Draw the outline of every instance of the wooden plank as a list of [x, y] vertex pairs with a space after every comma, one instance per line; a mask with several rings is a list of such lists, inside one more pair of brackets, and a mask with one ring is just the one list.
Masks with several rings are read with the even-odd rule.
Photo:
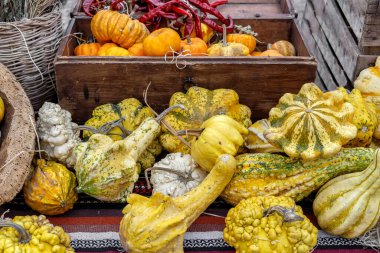
[[357, 59], [360, 54], [358, 47], [348, 28], [347, 28], [343, 19], [339, 14], [336, 3], [333, 1], [327, 1], [323, 5], [324, 1], [316, 0], [311, 0], [307, 3], [310, 4], [316, 15], [316, 17], [321, 27], [336, 55], [345, 72], [350, 80], [352, 80], [354, 76], [355, 68], [353, 62], [357, 62]]
[[380, 1], [380, 0], [368, 0], [368, 5], [367, 12], [368, 14], [372, 14], [379, 13]]
[[327, 91], [326, 87], [325, 89], [325, 84], [324, 84], [322, 79], [321, 78], [320, 74], [318, 73], [317, 72], [316, 78], [314, 82], [322, 91]]
[[[309, 26], [310, 31], [310, 35], [312, 36], [321, 55], [318, 62], [323, 61], [326, 63], [326, 67], [329, 69], [332, 74], [332, 78], [336, 81], [332, 82], [325, 82], [327, 89], [331, 90], [336, 88], [337, 85], [343, 86], [350, 82], [349, 81], [341, 65], [337, 59], [333, 50], [330, 46], [328, 41], [317, 20], [315, 16], [311, 5], [306, 3], [304, 14], [304, 21], [306, 21]], [[327, 73], [323, 70], [323, 74]]]
[[368, 5], [368, 0], [336, 0], [341, 10], [353, 31], [359, 41], [360, 37], [361, 38], [366, 15], [366, 13]]

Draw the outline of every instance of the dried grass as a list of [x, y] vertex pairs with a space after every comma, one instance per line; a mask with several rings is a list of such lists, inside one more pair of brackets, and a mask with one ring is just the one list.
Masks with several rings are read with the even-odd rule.
[[33, 18], [38, 17], [44, 14], [51, 12], [53, 6], [57, 4], [57, 0], [2, 0], [0, 3], [0, 10], [4, 10], [0, 14], [0, 22], [10, 22], [19, 21], [25, 18]]

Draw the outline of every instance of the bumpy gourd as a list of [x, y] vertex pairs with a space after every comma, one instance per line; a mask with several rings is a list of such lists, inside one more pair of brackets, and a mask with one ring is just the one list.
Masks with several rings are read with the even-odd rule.
[[371, 143], [373, 134], [377, 124], [376, 108], [374, 104], [369, 102], [365, 102], [362, 96], [360, 91], [358, 89], [354, 89], [348, 94], [345, 88], [341, 87], [337, 89], [344, 95], [345, 101], [351, 103], [354, 107], [354, 114], [352, 122], [357, 128], [357, 133], [356, 137], [347, 143], [346, 146], [357, 147], [363, 146], [367, 146]]
[[79, 144], [75, 150], [77, 161], [75, 168], [78, 182], [78, 192], [83, 192], [95, 198], [105, 201], [121, 202], [125, 201], [127, 196], [132, 192], [134, 184], [138, 178], [139, 169], [136, 162], [152, 142], [159, 135], [161, 128], [159, 122], [166, 113], [174, 107], [170, 107], [155, 119], [150, 117], [145, 119], [129, 136], [122, 140], [114, 141], [111, 137], [101, 134], [95, 134], [91, 136], [87, 142]]
[[306, 197], [313, 191], [320, 187], [329, 180], [341, 174], [364, 170], [371, 163], [374, 150], [367, 148], [344, 148], [337, 154], [330, 158], [321, 158], [315, 161], [307, 162], [303, 163], [299, 160], [275, 154], [260, 153], [254, 154], [244, 154], [237, 157], [237, 170], [233, 178], [222, 194], [222, 198], [228, 202], [234, 205], [238, 204], [241, 200], [256, 196], [283, 196], [292, 197], [295, 201], [299, 201]]
[[170, 153], [165, 158], [154, 164], [152, 168], [147, 170], [144, 172], [151, 171], [151, 176], [150, 181], [153, 186], [153, 194], [156, 192], [160, 192], [165, 195], [176, 197], [182, 195], [191, 190], [197, 186], [203, 181], [207, 174], [198, 166], [189, 154], [175, 153]]
[[[234, 90], [226, 89], [222, 89], [210, 90], [196, 86], [190, 88], [186, 93], [178, 92], [172, 95], [169, 105], [179, 104], [183, 104], [186, 110], [175, 110], [163, 119], [176, 130], [199, 129], [203, 122], [213, 116], [222, 114], [227, 115], [247, 127], [251, 125], [251, 110], [246, 106], [239, 103], [239, 96]], [[177, 137], [173, 135], [163, 126], [163, 132], [160, 137], [160, 141], [163, 147], [168, 151], [172, 153], [178, 152], [185, 153], [189, 153], [190, 151]], [[188, 141], [192, 140], [195, 137], [189, 137], [183, 136]]]
[[336, 154], [341, 148], [344, 145], [356, 137], [357, 129], [352, 123], [352, 119], [354, 114], [354, 107], [349, 103], [344, 101], [344, 96], [339, 92], [335, 92], [323, 93], [314, 83], [308, 83], [303, 85], [299, 93], [295, 95], [288, 93], [281, 97], [277, 106], [271, 109], [269, 119], [271, 126], [264, 134], [266, 139], [272, 144], [283, 149], [285, 153], [291, 157], [300, 158], [304, 160], [314, 160], [320, 157], [330, 157]]
[[41, 215], [39, 216], [33, 215], [31, 216], [15, 216], [13, 220], [8, 218], [4, 219], [0, 219], [0, 253], [9, 253], [13, 252], [17, 253], [21, 252], [42, 253], [75, 253], [74, 249], [70, 247], [71, 238], [61, 227], [52, 225], [45, 216]]
[[236, 155], [241, 145], [243, 145], [245, 136], [248, 134], [248, 130], [241, 124], [230, 117], [225, 115], [216, 115], [205, 121], [201, 126], [202, 131], [199, 137], [191, 141], [191, 155], [196, 162], [200, 165], [202, 169], [209, 172], [213, 167], [217, 158], [221, 155], [224, 154]]
[[313, 204], [314, 213], [321, 228], [332, 234], [347, 238], [352, 238], [361, 236], [375, 226], [379, 220], [380, 216], [380, 149], [377, 149], [370, 165], [363, 171], [340, 176], [326, 183], [318, 192]]
[[236, 165], [235, 159], [229, 155], [223, 155], [218, 158], [214, 167], [210, 173], [200, 185], [184, 195], [177, 197], [170, 197], [158, 192], [154, 194], [149, 198], [136, 194], [129, 195], [128, 200], [128, 205], [123, 209], [124, 216], [120, 225], [120, 239], [125, 249], [130, 253], [179, 253], [183, 252], [183, 245], [184, 235], [187, 229], [206, 208], [218, 197], [233, 175]]
[[[119, 124], [111, 124], [110, 129], [107, 129], [108, 133], [107, 134], [114, 140], [120, 140], [124, 138], [138, 127], [146, 118], [155, 116], [154, 114], [149, 108], [144, 106], [136, 98], [128, 98], [117, 104], [110, 104], [110, 103], [99, 106], [94, 109], [92, 113], [92, 117], [84, 124], [98, 130], [105, 125], [115, 121], [120, 120]], [[143, 153], [138, 160], [138, 166], [143, 168], [143, 169], [151, 167], [155, 161], [155, 157], [161, 153], [162, 148], [159, 142], [156, 138]], [[88, 139], [93, 133], [90, 131], [84, 131], [83, 134], [84, 139]]]
[[116, 11], [106, 10], [100, 10], [93, 17], [91, 21], [91, 30], [96, 40], [102, 43], [109, 42], [113, 42], [119, 45], [124, 48], [128, 48], [137, 43], [143, 42], [144, 39], [149, 35], [149, 31], [145, 25], [137, 20], [132, 19], [129, 15], [120, 13]]
[[249, 252], [262, 253], [279, 252], [308, 253], [313, 249], [317, 242], [317, 236], [318, 230], [303, 213], [301, 207], [295, 204], [294, 200], [288, 197], [279, 197], [269, 196], [267, 197], [254, 197], [241, 201], [236, 207], [229, 210], [226, 219], [226, 226], [223, 232], [224, 240], [232, 246], [236, 248], [236, 253], [242, 253]]
[[264, 133], [266, 130], [270, 128], [270, 124], [268, 120], [267, 119], [263, 119], [257, 121], [248, 128], [249, 133], [248, 134], [245, 141], [245, 146], [253, 153], [276, 153], [283, 152], [281, 148], [276, 147], [269, 143], [267, 139], [265, 138]]
[[378, 120], [378, 124], [375, 130], [374, 135], [375, 138], [380, 139], [380, 57], [377, 57], [375, 67], [370, 67], [361, 71], [357, 79], [355, 80], [354, 85], [355, 88], [361, 91], [362, 95], [367, 102], [371, 102], [376, 105], [376, 109]]
[[53, 161], [46, 161], [43, 159], [38, 159], [31, 177], [26, 180], [23, 190], [26, 204], [42, 214], [53, 215], [61, 214], [73, 208], [73, 204], [77, 201], [78, 197], [75, 189], [76, 185], [76, 179], [75, 174], [62, 165]]

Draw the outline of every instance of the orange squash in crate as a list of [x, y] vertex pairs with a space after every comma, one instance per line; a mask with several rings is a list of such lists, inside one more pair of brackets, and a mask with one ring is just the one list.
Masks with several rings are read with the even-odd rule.
[[128, 49], [130, 56], [144, 56], [144, 52], [143, 43], [137, 43], [135, 44], [131, 47]]
[[118, 44], [124, 48], [128, 48], [137, 43], [141, 42], [149, 35], [149, 31], [145, 25], [137, 20], [132, 19], [129, 15], [125, 14], [121, 14], [117, 11], [105, 10], [101, 10], [92, 18], [91, 23], [91, 29], [92, 33], [96, 40], [102, 43], [109, 42], [113, 42]]
[[181, 41], [181, 52], [184, 54], [190, 54], [194, 56], [203, 56], [207, 55], [207, 44], [202, 39], [198, 38], [193, 38], [187, 37], [186, 39]]
[[231, 34], [228, 34], [227, 37], [227, 42], [229, 43], [233, 42], [236, 43], [240, 43], [248, 47], [249, 51], [249, 53], [252, 53], [254, 50], [256, 46], [256, 40], [254, 36], [249, 34], [244, 34], [235, 33]]
[[130, 55], [128, 50], [124, 48], [120, 47], [110, 47], [112, 48], [108, 48], [105, 52], [105, 56], [128, 56]]
[[280, 57], [285, 55], [280, 54], [278, 51], [274, 50], [267, 50], [263, 52], [258, 56], [265, 57]]
[[[212, 37], [214, 34], [214, 33], [213, 29], [206, 25], [207, 24], [201, 23], [202, 37], [203, 41], [207, 43]], [[190, 35], [190, 38], [197, 38], [195, 30], [194, 28]], [[185, 26], [182, 26], [180, 30], [183, 37], [185, 37], [184, 32], [184, 30]]]
[[74, 55], [77, 56], [97, 56], [98, 54], [98, 52], [101, 46], [99, 43], [83, 43], [85, 44], [81, 44], [74, 48]]
[[103, 44], [100, 48], [98, 52], [98, 56], [106, 56], [106, 52], [109, 48], [114, 47], [118, 47], [118, 45], [114, 43], [107, 43]]
[[147, 37], [145, 38], [143, 42], [144, 54], [147, 56], [165, 56], [169, 52], [173, 51], [180, 52], [181, 43], [181, 39], [178, 33], [174, 30], [170, 28], [162, 28], [153, 32]]
[[268, 46], [268, 50], [275, 50], [277, 51], [284, 56], [296, 56], [296, 52], [295, 48], [291, 42], [285, 40], [281, 40], [279, 41], [278, 41], [273, 44], [269, 44]]

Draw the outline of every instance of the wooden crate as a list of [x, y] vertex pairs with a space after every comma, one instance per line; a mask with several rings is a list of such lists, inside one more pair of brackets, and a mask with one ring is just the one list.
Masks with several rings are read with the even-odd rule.
[[347, 24], [338, 4], [339, 0], [324, 1], [316, 0], [307, 0], [302, 19], [298, 24], [304, 36], [306, 44], [309, 50], [316, 58], [318, 62], [318, 72], [321, 84], [328, 90], [334, 89], [338, 86], [344, 86], [351, 87], [353, 82], [356, 78], [360, 71], [372, 65], [376, 59], [376, 55], [366, 55], [360, 49], [352, 33]]
[[[277, 104], [278, 99], [286, 92], [296, 93], [303, 83], [315, 81], [317, 63], [307, 50], [290, 13], [281, 13], [281, 7], [277, 6], [279, 14], [271, 15], [263, 13], [257, 17], [243, 18], [236, 18], [237, 12], [234, 18], [237, 24], [251, 25], [258, 34], [258, 39], [263, 42], [268, 43], [282, 39], [289, 40], [295, 45], [298, 57], [187, 57], [178, 62], [187, 66], [182, 69], [178, 69], [175, 64], [167, 61], [162, 57], [73, 57], [73, 50], [77, 43], [75, 39], [68, 37], [71, 33], [82, 32], [85, 36], [90, 34], [90, 17], [77, 17], [73, 19], [67, 31], [67, 37], [62, 40], [56, 59], [55, 64], [58, 97], [60, 105], [72, 113], [74, 122], [83, 122], [89, 117], [94, 107], [109, 102], [117, 102], [128, 97], [135, 97], [142, 100], [142, 94], [148, 83], [152, 83], [148, 99], [153, 108], [160, 111], [167, 106], [172, 94], [177, 91], [185, 91], [190, 79], [196, 85], [210, 89], [223, 88], [233, 88], [239, 93], [241, 103], [248, 105], [254, 112], [253, 119], [267, 117], [270, 109]], [[240, 17], [249, 15], [243, 12]], [[264, 50], [264, 45], [260, 48]]]

